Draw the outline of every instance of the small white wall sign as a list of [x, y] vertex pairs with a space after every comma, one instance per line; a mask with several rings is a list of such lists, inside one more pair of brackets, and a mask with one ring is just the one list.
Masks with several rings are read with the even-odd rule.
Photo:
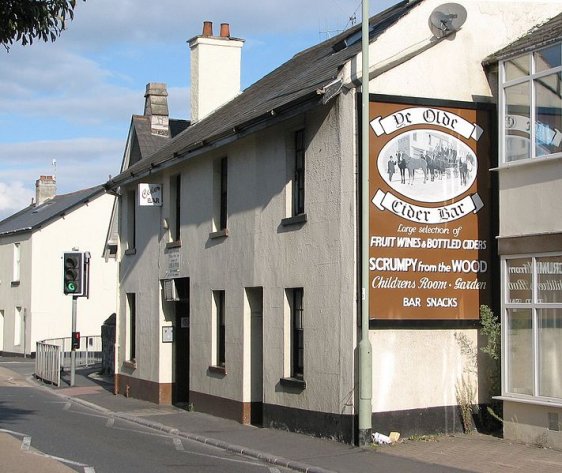
[[139, 206], [162, 206], [162, 184], [157, 184], [139, 183]]

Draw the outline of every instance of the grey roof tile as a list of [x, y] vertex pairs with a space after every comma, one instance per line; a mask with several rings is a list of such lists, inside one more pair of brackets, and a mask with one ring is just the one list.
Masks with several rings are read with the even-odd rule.
[[71, 193], [56, 196], [44, 202], [37, 206], [33, 204], [0, 222], [0, 236], [20, 232], [31, 231], [46, 225], [66, 214], [71, 212], [85, 203], [92, 200], [105, 193], [103, 185], [90, 188]]

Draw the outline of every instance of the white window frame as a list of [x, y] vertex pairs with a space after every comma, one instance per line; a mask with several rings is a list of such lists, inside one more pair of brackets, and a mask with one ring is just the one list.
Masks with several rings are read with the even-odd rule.
[[[562, 73], [562, 65], [536, 73], [535, 52], [558, 45], [562, 48], [562, 43], [554, 43], [545, 47], [538, 48], [530, 52], [503, 60], [499, 62], [499, 127], [500, 137], [498, 145], [499, 147], [500, 167], [507, 167], [515, 165], [519, 165], [546, 159], [558, 158], [562, 158], [562, 152], [537, 157], [535, 141], [536, 135], [536, 119], [535, 80], [557, 73]], [[506, 154], [505, 143], [506, 133], [505, 124], [506, 120], [505, 111], [506, 99], [505, 94], [506, 88], [522, 84], [529, 83], [530, 127], [530, 158], [513, 161], [506, 161]], [[506, 63], [525, 56], [529, 59], [530, 73], [509, 81], [506, 80], [506, 76], [505, 67]]]
[[[539, 395], [540, 355], [539, 349], [538, 310], [543, 309], [562, 309], [562, 303], [541, 303], [537, 301], [538, 287], [537, 267], [536, 262], [537, 258], [562, 256], [562, 252], [553, 252], [549, 253], [536, 253], [501, 256], [501, 272], [502, 282], [501, 286], [502, 316], [501, 324], [502, 356], [502, 398], [517, 401], [553, 406], [562, 407], [562, 397], [556, 398]], [[532, 315], [533, 365], [533, 395], [508, 392], [509, 380], [508, 361], [509, 363], [508, 350], [508, 309], [524, 309], [531, 310]], [[514, 259], [530, 259], [532, 263], [532, 297], [531, 302], [511, 302], [507, 300], [509, 293], [508, 283], [507, 262]]]

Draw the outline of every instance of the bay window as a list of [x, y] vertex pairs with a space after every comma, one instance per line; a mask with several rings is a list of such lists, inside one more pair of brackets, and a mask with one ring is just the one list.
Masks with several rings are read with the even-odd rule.
[[501, 88], [500, 101], [502, 113], [502, 148], [503, 164], [553, 155], [562, 156], [562, 42], [542, 49], [500, 62], [501, 80]]
[[525, 398], [542, 398], [546, 401], [562, 401], [562, 254], [548, 254], [505, 258], [503, 262], [505, 277], [503, 322], [504, 372], [503, 395]]

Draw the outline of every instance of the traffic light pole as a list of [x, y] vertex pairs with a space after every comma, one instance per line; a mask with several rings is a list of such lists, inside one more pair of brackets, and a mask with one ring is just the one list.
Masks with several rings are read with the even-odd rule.
[[[72, 388], [75, 384], [76, 358], [76, 349], [73, 344], [71, 339], [71, 366], [70, 381], [70, 385]], [[77, 325], [77, 302], [78, 296], [72, 296], [72, 331], [73, 335], [76, 331]]]

